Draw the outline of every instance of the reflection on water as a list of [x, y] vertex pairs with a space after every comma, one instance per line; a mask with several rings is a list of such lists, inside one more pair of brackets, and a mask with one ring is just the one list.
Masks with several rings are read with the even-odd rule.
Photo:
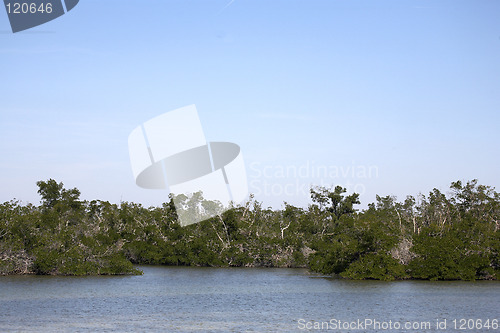
[[[431, 322], [433, 327], [429, 331], [435, 331], [436, 320], [447, 320], [448, 331], [453, 331], [452, 319], [500, 319], [500, 282], [439, 282], [407, 281], [391, 282], [335, 280], [316, 276], [301, 269], [196, 268], [162, 267], [141, 267], [144, 271], [144, 276], [92, 277], [48, 277], [30, 276], [0, 277], [0, 331], [32, 332], [39, 331], [104, 331], [108, 332], [135, 331], [178, 331], [182, 332], [201, 331], [266, 331], [299, 331], [307, 325], [312, 328], [315, 322], [329, 322], [333, 319], [352, 322], [359, 320], [372, 319], [381, 322]], [[358, 332], [369, 332], [388, 331], [368, 327]], [[424, 330], [406, 330], [402, 328], [396, 332], [421, 332]], [[349, 332], [355, 330], [341, 330], [328, 327], [337, 332]]]

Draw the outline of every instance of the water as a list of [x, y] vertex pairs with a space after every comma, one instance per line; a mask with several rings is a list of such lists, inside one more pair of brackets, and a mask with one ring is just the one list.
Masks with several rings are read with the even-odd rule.
[[[316, 328], [336, 332], [455, 332], [453, 320], [476, 319], [470, 332], [500, 332], [500, 328], [493, 329], [493, 319], [500, 320], [500, 282], [441, 282], [407, 281], [392, 282], [336, 280], [318, 276], [301, 269], [194, 268], [164, 267], [140, 267], [144, 272], [143, 276], [85, 277], [51, 277], [29, 276], [0, 277], [0, 332], [31, 332], [49, 331], [62, 332], [245, 332], [276, 332], [305, 331]], [[484, 324], [489, 318], [490, 329], [477, 329], [478, 319]], [[443, 326], [446, 319], [446, 329], [437, 330], [437, 319]], [[343, 322], [350, 325], [351, 329], [338, 329]], [[415, 325], [415, 329], [405, 329], [404, 324]], [[394, 330], [397, 322], [402, 326]], [[371, 321], [373, 326], [365, 326]]]

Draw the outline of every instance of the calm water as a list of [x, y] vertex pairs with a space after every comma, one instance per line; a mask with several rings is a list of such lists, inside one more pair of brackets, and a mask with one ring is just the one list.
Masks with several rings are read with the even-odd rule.
[[[96, 277], [42, 277], [34, 276], [0, 277], [0, 332], [29, 332], [52, 331], [83, 332], [97, 331], [106, 332], [193, 332], [227, 331], [232, 332], [254, 331], [275, 332], [305, 331], [309, 328], [322, 328], [334, 332], [425, 332], [429, 331], [456, 332], [452, 319], [500, 320], [500, 282], [406, 282], [343, 281], [316, 276], [300, 269], [247, 269], [152, 267], [142, 267], [144, 276]], [[474, 326], [467, 332], [500, 332], [500, 328], [478, 329]], [[417, 329], [404, 329], [404, 323], [424, 327]], [[446, 329], [436, 330], [436, 320], [440, 321], [441, 329], [446, 318]], [[344, 320], [352, 329], [338, 329]], [[400, 329], [386, 330], [391, 320], [393, 329], [399, 322]], [[364, 326], [371, 321], [380, 327]]]

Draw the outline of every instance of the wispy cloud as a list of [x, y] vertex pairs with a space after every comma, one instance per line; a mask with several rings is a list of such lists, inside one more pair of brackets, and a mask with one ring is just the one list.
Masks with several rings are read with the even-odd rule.
[[220, 15], [221, 13], [235, 2], [235, 0], [230, 0], [219, 12], [217, 15]]

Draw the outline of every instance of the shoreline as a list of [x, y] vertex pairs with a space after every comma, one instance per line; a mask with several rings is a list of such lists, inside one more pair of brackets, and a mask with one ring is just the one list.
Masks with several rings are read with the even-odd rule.
[[346, 281], [363, 281], [394, 282], [411, 281], [434, 282], [481, 282], [485, 281], [500, 282], [498, 279], [484, 279], [468, 280], [452, 279], [448, 280], [438, 279], [423, 279], [409, 278], [385, 280], [383, 279], [353, 279], [347, 278], [337, 275], [338, 276], [327, 275], [312, 271], [312, 270], [307, 267], [266, 266], [204, 266], [172, 265], [150, 264], [133, 264], [134, 269], [141, 271], [137, 273], [96, 274], [79, 275], [73, 274], [35, 274], [34, 272], [17, 274], [0, 274], [0, 282], [2, 277], [22, 277], [26, 276], [49, 277], [103, 277], [136, 276], [144, 275], [144, 273], [140, 267], [157, 268], [201, 269], [236, 269], [240, 270], [251, 269], [268, 270], [276, 269], [285, 270], [289, 269], [304, 270], [313, 277], [318, 278], [323, 278]]

